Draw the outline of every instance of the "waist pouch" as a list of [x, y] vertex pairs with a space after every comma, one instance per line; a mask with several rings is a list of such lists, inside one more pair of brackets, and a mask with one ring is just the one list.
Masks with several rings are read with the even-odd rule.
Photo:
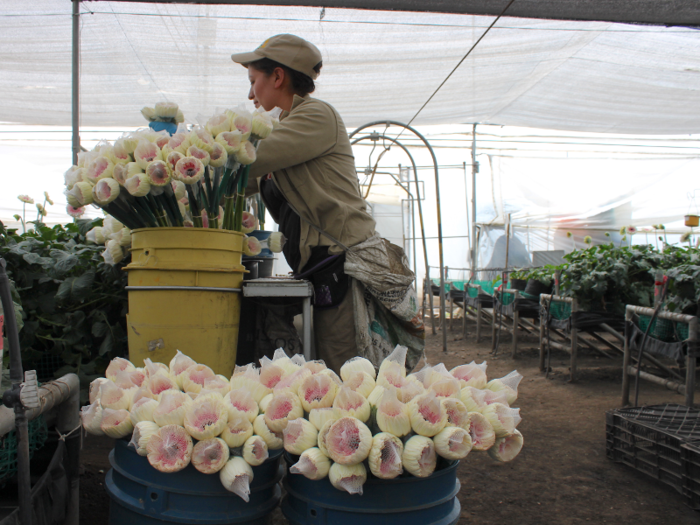
[[345, 252], [335, 257], [330, 261], [319, 268], [314, 270], [306, 277], [312, 284], [314, 288], [314, 305], [318, 308], [329, 308], [339, 305], [343, 300], [349, 288], [349, 279], [344, 270]]

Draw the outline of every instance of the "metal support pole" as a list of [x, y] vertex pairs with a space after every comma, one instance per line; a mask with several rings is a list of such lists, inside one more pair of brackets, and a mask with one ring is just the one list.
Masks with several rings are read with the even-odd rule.
[[15, 412], [15, 420], [17, 440], [17, 471], [20, 521], [22, 525], [31, 525], [33, 522], [33, 517], [31, 497], [30, 460], [29, 444], [28, 421], [24, 408], [21, 403], [17, 403], [14, 408]]
[[[626, 308], [625, 317], [625, 331], [623, 345], [623, 371], [622, 392], [621, 403], [623, 407], [629, 405], [629, 400], [630, 378], [627, 372], [630, 362], [630, 350], [628, 342], [629, 336], [629, 323], [632, 319], [632, 311]], [[639, 368], [641, 365], [641, 360], [636, 364]]]
[[515, 358], [517, 352], [518, 340], [518, 328], [520, 319], [519, 318], [520, 315], [517, 309], [517, 304], [519, 296], [519, 292], [516, 290], [514, 291], [513, 310], [512, 347], [512, 352], [511, 357]]
[[303, 348], [304, 356], [307, 361], [312, 360], [311, 351], [311, 321], [312, 317], [311, 304], [311, 298], [306, 296], [303, 300], [302, 311], [304, 321], [303, 324]]
[[[417, 255], [416, 240], [417, 238], [415, 224], [415, 197], [408, 191], [407, 191], [409, 198], [410, 231], [412, 236], [413, 246], [413, 268], [415, 279], [414, 281], [417, 289], [418, 282], [417, 279], [418, 274], [417, 267]], [[399, 163], [399, 178], [402, 183], [401, 177], [402, 167]], [[407, 175], [408, 185], [410, 188], [410, 180]], [[408, 252], [410, 254], [410, 244]], [[408, 173], [408, 168], [405, 169]]]
[[82, 437], [80, 415], [80, 382], [78, 376], [74, 374], [69, 374], [54, 382], [66, 384], [69, 390], [68, 398], [62, 402], [58, 410], [57, 429], [62, 435], [70, 434], [65, 439], [66, 444], [64, 465], [69, 486], [69, 502], [64, 525], [79, 525], [79, 506], [80, 454]]
[[471, 230], [469, 208], [469, 199], [467, 181], [467, 173], [466, 162], [463, 162], [463, 168], [465, 191], [465, 211], [466, 221], [468, 228], [469, 250], [469, 257], [471, 258], [473, 239], [471, 235]]
[[473, 124], [472, 152], [471, 150], [472, 158], [472, 207], [471, 211], [472, 215], [471, 228], [471, 234], [470, 238], [472, 243], [471, 264], [473, 275], [475, 279], [475, 270], [477, 267], [477, 249], [476, 226], [476, 175], [479, 171], [479, 167], [476, 158], [476, 128], [477, 124]]
[[[576, 378], [577, 361], [578, 341], [578, 330], [572, 322], [571, 333], [570, 337], [571, 339], [571, 353], [570, 376], [570, 382], [574, 382]], [[577, 303], [576, 299], [573, 299], [571, 305], [572, 303], [572, 318], [577, 310]]]
[[[695, 380], [697, 361], [697, 357], [689, 352], [687, 359], [686, 372], [686, 381], [685, 402], [687, 407], [692, 407], [694, 400]], [[689, 342], [690, 351], [692, 352], [699, 339], [698, 336], [699, 323], [697, 318], [696, 318], [689, 322]]]
[[[477, 313], [476, 336], [476, 343], [480, 342], [481, 335], [482, 321], [482, 305], [477, 293]], [[477, 290], [480, 291], [480, 289]]]
[[3, 393], [2, 398], [5, 405], [14, 408], [17, 439], [17, 469], [18, 491], [19, 514], [22, 525], [32, 525], [33, 517], [31, 501], [31, 490], [28, 421], [24, 407], [20, 400], [20, 385], [23, 380], [23, 374], [20, 351], [19, 338], [13, 301], [11, 295], [9, 278], [6, 273], [6, 261], [0, 257], [0, 296], [5, 318], [4, 326], [8, 341], [8, 347], [10, 358], [10, 377], [12, 385], [11, 389]]
[[442, 230], [441, 211], [441, 203], [439, 185], [439, 181], [437, 161], [434, 153], [430, 147], [430, 152], [433, 158], [434, 166], [436, 193], [436, 209], [438, 232], [439, 254], [440, 276], [440, 309], [443, 326], [442, 334], [443, 344], [443, 352], [447, 352], [447, 331], [445, 311], [445, 284], [444, 265], [443, 242]]
[[539, 332], [539, 367], [540, 371], [545, 371], [545, 328], [548, 321], [546, 317], [545, 310], [547, 302], [547, 295], [543, 293], [540, 297], [540, 309]]
[[72, 21], [72, 161], [75, 166], [78, 162], [78, 154], [80, 150], [80, 138], [79, 133], [80, 111], [79, 101], [80, 81], [79, 69], [80, 61], [80, 0], [73, 0]]

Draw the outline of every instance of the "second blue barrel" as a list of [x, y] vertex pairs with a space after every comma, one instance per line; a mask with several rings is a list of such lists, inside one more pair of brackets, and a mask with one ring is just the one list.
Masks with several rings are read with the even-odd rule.
[[[427, 478], [419, 478], [411, 476], [396, 478], [392, 480], [383, 480], [370, 476], [364, 486], [362, 495], [352, 495], [334, 488], [327, 478], [318, 481], [310, 480], [302, 475], [287, 473], [284, 480], [286, 494], [281, 504], [282, 512], [292, 525], [453, 525], [459, 520], [461, 508], [457, 495], [460, 489], [460, 483], [457, 477], [458, 462], [453, 460]], [[287, 457], [287, 462], [290, 466], [296, 461], [291, 457]]]
[[223, 488], [218, 474], [202, 474], [191, 465], [176, 473], [163, 473], [153, 468], [146, 458], [138, 455], [125, 439], [115, 440], [115, 447], [110, 454], [110, 462], [112, 466], [106, 477], [106, 487], [111, 499], [109, 525], [157, 525], [180, 524], [215, 525], [263, 525], [268, 523], [268, 516], [278, 504], [281, 496], [279, 483], [285, 469], [280, 464], [283, 450], [271, 451], [269, 459], [261, 465], [253, 468], [255, 478], [251, 484], [250, 501], [246, 503], [239, 497]]

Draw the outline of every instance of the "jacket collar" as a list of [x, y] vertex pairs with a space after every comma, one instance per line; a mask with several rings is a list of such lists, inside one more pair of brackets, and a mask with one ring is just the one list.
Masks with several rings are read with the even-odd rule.
[[303, 97], [299, 97], [301, 96], [295, 94], [293, 98], [293, 102], [290, 111], [286, 111], [286, 110], [281, 113], [279, 117], [280, 121], [287, 117], [290, 113], [294, 109], [304, 102], [310, 100], [310, 95], [306, 95]]

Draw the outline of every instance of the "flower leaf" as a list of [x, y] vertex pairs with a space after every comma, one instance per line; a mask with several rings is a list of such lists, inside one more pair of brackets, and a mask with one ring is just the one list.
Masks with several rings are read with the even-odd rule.
[[56, 294], [56, 299], [64, 301], [70, 299], [78, 300], [79, 301], [87, 298], [95, 277], [94, 271], [90, 271], [78, 277], [70, 277], [61, 283]]

